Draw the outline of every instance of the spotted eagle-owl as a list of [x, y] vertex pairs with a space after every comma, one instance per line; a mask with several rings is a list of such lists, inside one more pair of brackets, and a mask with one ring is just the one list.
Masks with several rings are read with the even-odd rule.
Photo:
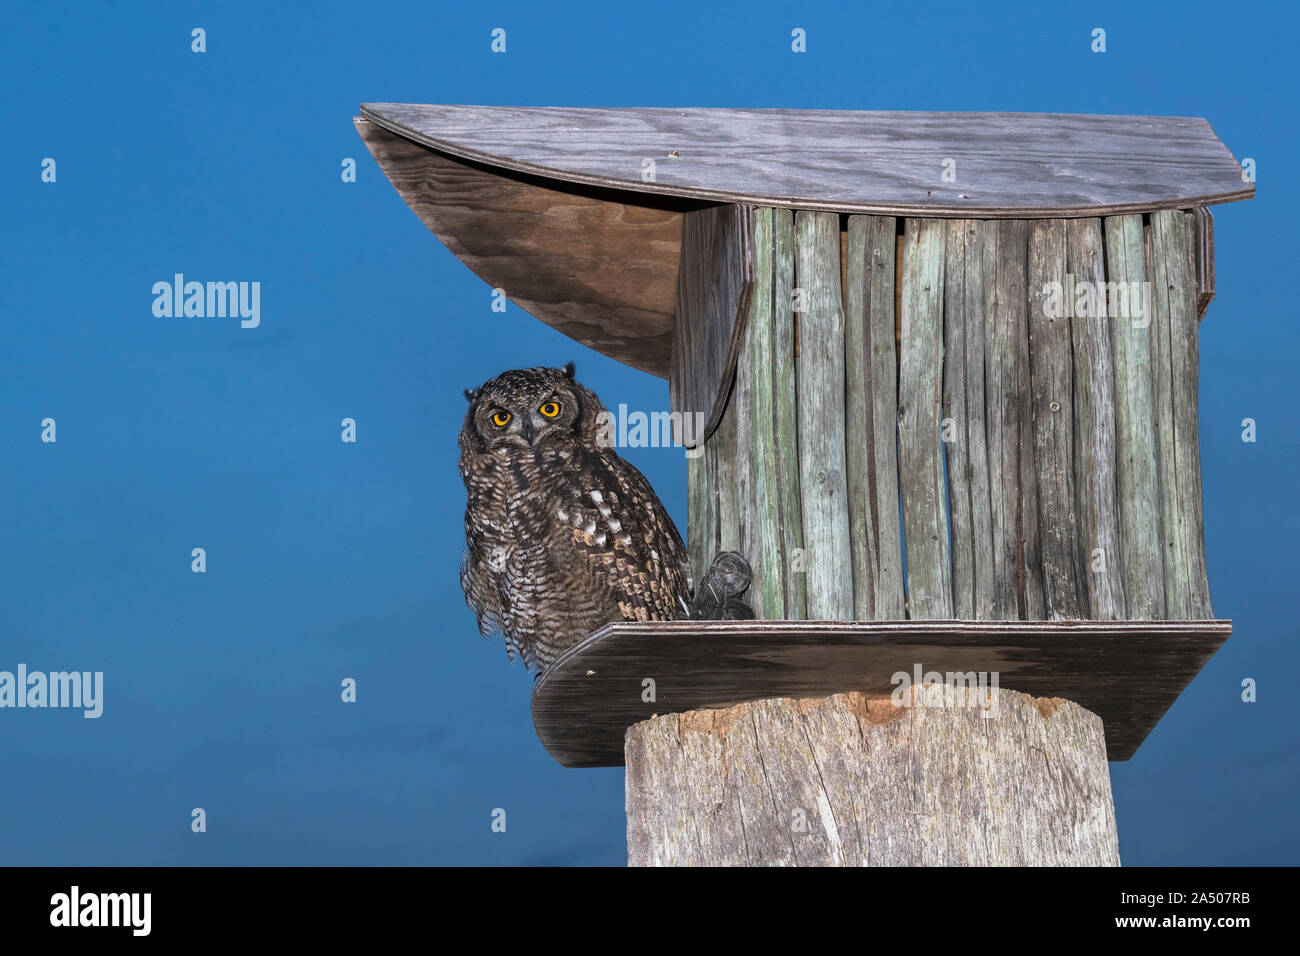
[[468, 548], [460, 579], [482, 634], [502, 632], [512, 661], [517, 654], [529, 669], [544, 669], [564, 650], [608, 622], [665, 620], [688, 617], [692, 586], [687, 553], [678, 530], [644, 476], [600, 438], [602, 405], [594, 393], [576, 381], [572, 362], [563, 369], [536, 368], [507, 371], [465, 395], [471, 402], [459, 439], [459, 465], [468, 493], [465, 527]]

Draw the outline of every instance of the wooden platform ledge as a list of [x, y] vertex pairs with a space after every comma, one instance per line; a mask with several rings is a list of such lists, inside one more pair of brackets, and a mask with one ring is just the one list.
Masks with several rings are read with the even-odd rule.
[[919, 663], [923, 672], [997, 672], [999, 689], [1072, 701], [1102, 719], [1108, 760], [1129, 760], [1160, 718], [1231, 633], [1230, 621], [903, 621], [879, 622], [754, 621], [744, 622], [665, 622], [607, 625], [565, 653], [535, 682], [531, 713], [540, 741], [560, 763], [568, 767], [623, 766], [626, 728], [652, 718], [775, 698], [821, 698], [853, 691], [878, 700], [890, 697], [896, 672], [912, 674]]

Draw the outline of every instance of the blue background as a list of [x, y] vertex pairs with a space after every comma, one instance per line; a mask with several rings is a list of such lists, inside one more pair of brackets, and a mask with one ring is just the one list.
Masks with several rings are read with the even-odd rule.
[[[500, 639], [480, 640], [457, 585], [464, 497], [454, 447], [465, 405], [460, 391], [506, 368], [577, 360], [579, 376], [610, 405], [665, 408], [666, 383], [593, 354], [519, 310], [492, 313], [489, 291], [418, 222], [370, 158], [351, 125], [360, 102], [1009, 110], [1206, 116], [1235, 155], [1258, 162], [1259, 198], [1216, 208], [1218, 294], [1201, 332], [1201, 431], [1208, 558], [1216, 615], [1235, 619], [1235, 632], [1129, 763], [1112, 765], [1122, 856], [1127, 864], [1298, 863], [1294, 543], [1297, 539], [1296, 281], [1296, 22], [1288, 4], [961, 4], [486, 4], [476, 8], [373, 2], [293, 6], [250, 3], [6, 4], [0, 12], [0, 90], [4, 90], [0, 260], [0, 668], [104, 670], [105, 715], [88, 721], [75, 711], [0, 710], [0, 862], [11, 864], [624, 864], [622, 770], [562, 770], [537, 743], [528, 714], [529, 674], [507, 664]], [[235, 319], [155, 319], [150, 286], [173, 276], [262, 282], [262, 326], [242, 330]], [[685, 527], [685, 462], [679, 450], [627, 450]], [[357, 678], [359, 703], [340, 704], [339, 682]], [[1242, 678], [1259, 681], [1259, 703], [1240, 702]], [[489, 32], [507, 28], [508, 53], [491, 54]], [[807, 29], [808, 53], [790, 52], [791, 28]], [[208, 833], [190, 832], [191, 808], [207, 809]], [[344, 416], [359, 422], [355, 446], [339, 441]], [[190, 572], [193, 547], [207, 548], [207, 574]], [[40, 421], [57, 419], [58, 443], [40, 442]], [[358, 182], [340, 182], [342, 158], [357, 159]], [[1242, 418], [1258, 421], [1258, 443], [1241, 442]], [[1109, 51], [1092, 54], [1090, 32], [1105, 27]], [[194, 26], [207, 29], [207, 53], [190, 52]], [[45, 156], [57, 159], [57, 184], [39, 180]], [[509, 813], [504, 835], [489, 829], [495, 807]]]

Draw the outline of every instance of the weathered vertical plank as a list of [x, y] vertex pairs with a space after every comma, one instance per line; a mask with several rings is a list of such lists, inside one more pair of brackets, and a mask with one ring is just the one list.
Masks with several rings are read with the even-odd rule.
[[1080, 549], [1076, 509], [1073, 419], [1073, 367], [1069, 311], [1064, 300], [1073, 287], [1067, 280], [1067, 222], [1057, 219], [1035, 220], [1030, 226], [1028, 255], [1029, 349], [1033, 404], [1034, 458], [1046, 619], [1083, 619], [1087, 606], [1086, 587], [1080, 572]]
[[965, 370], [965, 337], [967, 318], [965, 307], [966, 264], [968, 251], [966, 221], [952, 220], [945, 223], [943, 282], [943, 366], [942, 399], [943, 420], [941, 430], [946, 471], [951, 534], [951, 570], [954, 615], [959, 619], [973, 619], [973, 599], [975, 562], [972, 525], [973, 517], [969, 483], [969, 443], [964, 439], [967, 420]]
[[898, 246], [897, 223], [893, 217], [872, 217], [869, 250], [873, 269], [868, 298], [873, 402], [879, 413], [874, 416], [875, 486], [875, 505], [878, 567], [875, 618], [880, 619], [902, 619], [906, 616], [903, 571], [904, 560], [898, 482], [897, 437], [897, 333], [898, 329], [897, 250]]
[[1116, 461], [1114, 411], [1115, 403], [1109, 321], [1106, 315], [1104, 243], [1100, 219], [1068, 220], [1067, 225], [1067, 264], [1076, 292], [1065, 301], [1073, 303], [1072, 334], [1074, 369], [1074, 432], [1076, 495], [1078, 510], [1081, 570], [1087, 585], [1089, 617], [1095, 620], [1118, 620], [1126, 617], [1115, 482]]
[[849, 216], [842, 244], [844, 250], [845, 326], [845, 389], [846, 482], [849, 502], [850, 536], [855, 620], [870, 620], [875, 616], [877, 563], [876, 525], [874, 512], [873, 475], [875, 465], [873, 392], [871, 374], [869, 301], [872, 265], [869, 250], [870, 218], [862, 216]]
[[698, 444], [707, 435], [702, 454], [688, 464], [688, 548], [696, 583], [719, 550], [739, 549], [741, 529], [737, 463], [737, 422], [747, 409], [733, 410], [725, 399], [730, 380], [730, 360], [739, 350], [752, 282], [750, 221], [751, 209], [746, 206], [716, 206], [693, 211], [683, 217], [682, 257], [679, 270], [670, 384], [674, 408], [684, 416], [703, 412], [710, 420], [703, 435], [688, 431]]
[[713, 435], [706, 441], [705, 454], [714, 458], [711, 476], [717, 501], [718, 525], [718, 551], [741, 551], [741, 513], [743, 505], [742, 493], [747, 482], [742, 479], [741, 471], [748, 461], [742, 461], [739, 454], [738, 435], [740, 419], [748, 410], [741, 406], [749, 404], [743, 399], [738, 401], [734, 387], [724, 407], [724, 411]]
[[752, 512], [745, 520], [746, 533], [742, 534], [743, 553], [750, 559], [754, 577], [748, 599], [758, 619], [783, 619], [785, 615], [785, 577], [788, 568], [782, 557], [782, 516], [774, 398], [773, 313], [773, 236], [772, 209], [756, 209], [753, 216], [754, 284], [746, 337], [737, 371], [737, 388], [750, 391], [751, 421], [747, 429]]
[[1214, 236], [1213, 215], [1207, 207], [1195, 207], [1189, 214], [1193, 220], [1197, 289], [1197, 319], [1203, 319], [1215, 294]]
[[953, 610], [949, 557], [947, 507], [941, 449], [944, 257], [944, 224], [940, 219], [908, 220], [905, 225], [899, 382], [899, 465], [907, 570], [908, 612], [912, 619], [951, 618]]
[[697, 455], [687, 459], [688, 490], [687, 543], [694, 584], [698, 585], [702, 580], [709, 563], [717, 552], [719, 542], [716, 485], [712, 477], [713, 456], [708, 451], [707, 441]]
[[703, 413], [706, 417], [705, 430], [693, 438], [702, 442], [721, 421], [740, 346], [752, 288], [752, 207], [722, 204], [691, 210], [682, 216], [682, 240], [669, 375], [672, 409], [685, 414]]
[[1022, 220], [999, 220], [982, 223], [987, 238], [984, 243], [986, 420], [994, 565], [994, 615], [996, 619], [1041, 619], [1043, 615], [1042, 579], [1039, 549], [1032, 441], [1032, 414], [1029, 372], [1026, 283], [1028, 224]]
[[894, 304], [894, 264], [896, 221], [893, 217], [849, 216], [847, 233], [846, 280], [846, 449], [854, 591], [854, 615], [857, 620], [903, 619], [902, 549], [899, 522], [897, 467], [897, 401]]
[[795, 229], [793, 212], [788, 209], [773, 209], [773, 342], [772, 389], [775, 418], [775, 448], [778, 465], [786, 619], [806, 619], [808, 615], [806, 598], [807, 584], [802, 561], [796, 563], [796, 555], [803, 552], [804, 542], [798, 447], [797, 384], [796, 380], [797, 330], [793, 301], [795, 278]]
[[960, 619], [991, 619], [994, 615], [994, 588], [984, 385], [984, 300], [983, 247], [980, 223], [972, 220], [949, 220], [946, 225], [944, 280], [944, 371], [943, 396], [945, 418], [952, 420], [953, 437], [946, 441], [948, 496], [951, 509], [954, 615]]
[[800, 484], [806, 562], [807, 610], [810, 620], [852, 620], [854, 614], [845, 454], [845, 331], [840, 289], [840, 239], [838, 214], [804, 211], [796, 212], [796, 280], [802, 302], [798, 316], [797, 417]]
[[1151, 214], [1152, 301], [1151, 308], [1157, 434], [1159, 439], [1159, 468], [1162, 499], [1166, 616], [1172, 619], [1204, 619], [1212, 616], [1205, 562], [1197, 410], [1198, 382], [1198, 319], [1194, 229], [1191, 217], [1175, 209]]
[[1165, 618], [1164, 570], [1161, 549], [1161, 523], [1151, 359], [1150, 310], [1142, 219], [1140, 215], [1106, 217], [1107, 281], [1114, 380], [1118, 503], [1124, 592], [1129, 620], [1152, 620]]

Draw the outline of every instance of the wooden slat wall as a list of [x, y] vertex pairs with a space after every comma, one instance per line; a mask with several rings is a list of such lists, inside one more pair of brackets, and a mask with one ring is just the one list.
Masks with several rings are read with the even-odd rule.
[[[719, 549], [739, 548], [755, 567], [751, 603], [765, 619], [1205, 620], [1212, 617], [1205, 563], [1197, 425], [1198, 222], [1180, 210], [1105, 219], [946, 221], [758, 209], [753, 215], [753, 288], [732, 396], [717, 430], [691, 465], [691, 552], [699, 568]], [[1106, 317], [1104, 310], [1132, 288], [1143, 289], [1134, 317]]]

